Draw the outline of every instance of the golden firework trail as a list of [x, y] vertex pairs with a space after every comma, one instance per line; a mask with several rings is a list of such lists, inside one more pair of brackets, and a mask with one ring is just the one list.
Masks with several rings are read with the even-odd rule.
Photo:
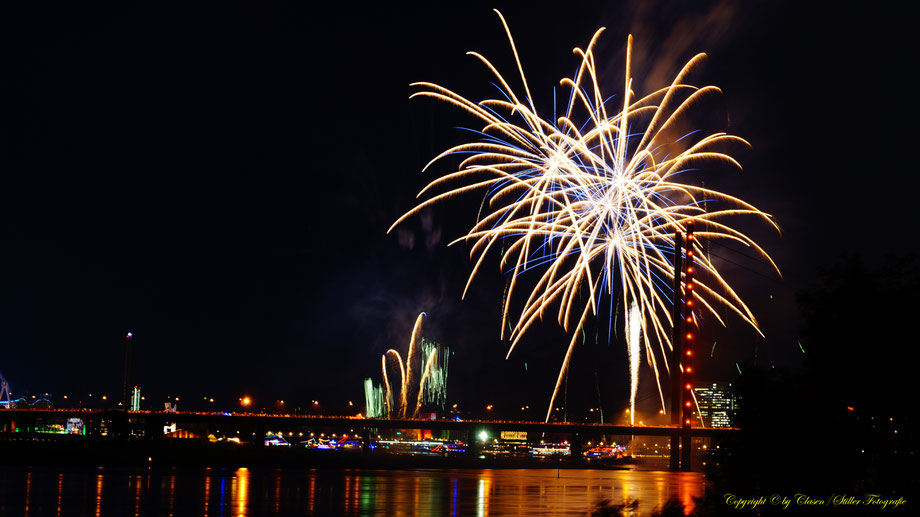
[[[443, 404], [446, 394], [446, 360], [438, 363], [438, 354], [441, 347], [429, 342], [422, 343], [421, 332], [422, 322], [426, 315], [423, 311], [418, 316], [414, 325], [405, 363], [397, 350], [389, 349], [381, 358], [384, 394], [383, 399], [388, 416], [400, 418], [416, 417], [424, 402], [429, 398]], [[422, 374], [418, 384], [418, 394], [410, 416], [409, 412], [409, 389], [414, 386], [414, 357], [418, 353], [418, 348], [422, 348]], [[387, 358], [398, 366], [400, 376], [398, 401], [394, 400], [394, 394], [387, 370]], [[369, 378], [364, 382], [369, 409], [376, 396], [372, 381], [368, 387]], [[381, 413], [380, 409], [375, 409], [374, 414]]]
[[[597, 30], [585, 49], [573, 49], [580, 62], [575, 74], [559, 83], [570, 92], [561, 115], [551, 120], [538, 115], [508, 24], [497, 10], [508, 37], [525, 95], [519, 97], [498, 70], [484, 55], [470, 51], [495, 77], [503, 97], [474, 102], [442, 86], [427, 82], [413, 83], [419, 90], [410, 97], [428, 97], [451, 104], [480, 119], [479, 140], [451, 147], [434, 158], [425, 169], [449, 156], [463, 156], [458, 169], [432, 181], [418, 194], [430, 196], [397, 220], [390, 229], [427, 207], [458, 194], [484, 190], [487, 202], [477, 223], [458, 242], [468, 243], [474, 264], [464, 291], [464, 297], [489, 252], [500, 249], [502, 270], [511, 275], [502, 309], [502, 338], [509, 332], [509, 356], [531, 325], [551, 312], [567, 332], [575, 325], [549, 405], [550, 411], [565, 376], [578, 334], [589, 315], [597, 316], [601, 299], [621, 297], [624, 310], [629, 309], [630, 332], [626, 332], [628, 349], [644, 345], [645, 357], [654, 372], [663, 408], [664, 404], [659, 372], [667, 369], [670, 348], [672, 255], [675, 234], [693, 221], [697, 238], [730, 240], [751, 248], [777, 268], [764, 249], [726, 220], [741, 215], [755, 216], [778, 228], [769, 215], [736, 197], [688, 182], [702, 164], [720, 161], [740, 168], [740, 164], [721, 149], [748, 142], [726, 133], [683, 132], [681, 125], [687, 110], [701, 99], [721, 91], [714, 86], [697, 87], [683, 82], [706, 55], [697, 54], [681, 69], [670, 85], [638, 98], [632, 90], [631, 62], [632, 36], [628, 38], [622, 98], [615, 102], [604, 96], [598, 82], [594, 48], [604, 28]], [[693, 322], [705, 311], [724, 325], [715, 307], [724, 304], [756, 329], [756, 318], [705, 254], [696, 253], [694, 301], [699, 309]], [[529, 270], [539, 270], [518, 314], [512, 314], [510, 299], [525, 283], [519, 279]]]

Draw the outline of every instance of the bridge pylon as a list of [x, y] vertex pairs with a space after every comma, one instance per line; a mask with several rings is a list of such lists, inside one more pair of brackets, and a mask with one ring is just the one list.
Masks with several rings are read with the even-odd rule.
[[[681, 296], [682, 292], [681, 283], [682, 269], [682, 249], [683, 233], [677, 230], [674, 235], [674, 255], [673, 264], [674, 274], [672, 286], [672, 335], [671, 339], [672, 347], [671, 361], [669, 366], [671, 383], [671, 425], [677, 427], [680, 423], [681, 378], [682, 326]], [[675, 433], [670, 436], [670, 461], [669, 470], [675, 472], [679, 470], [679, 435]]]
[[[693, 404], [692, 377], [693, 340], [696, 335], [695, 328], [698, 322], [694, 316], [694, 263], [695, 245], [693, 221], [689, 219], [686, 223], [686, 234], [678, 230], [674, 235], [674, 245], [672, 307], [672, 353], [669, 367], [671, 380], [671, 425], [681, 430], [670, 435], [670, 455], [669, 470], [674, 471], [691, 471], [691, 438], [692, 408]], [[686, 235], [686, 245], [682, 244]]]

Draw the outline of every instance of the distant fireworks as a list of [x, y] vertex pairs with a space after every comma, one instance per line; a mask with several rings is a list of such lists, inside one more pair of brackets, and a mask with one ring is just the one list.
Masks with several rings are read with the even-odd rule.
[[[417, 317], [410, 340], [408, 352], [404, 361], [397, 350], [389, 349], [381, 358], [383, 386], [375, 386], [370, 378], [365, 380], [366, 413], [369, 418], [388, 416], [399, 418], [416, 417], [424, 404], [437, 404], [443, 408], [446, 402], [446, 384], [448, 371], [449, 349], [421, 337], [421, 327], [425, 315], [424, 311]], [[421, 376], [416, 385], [415, 378], [415, 365], [420, 362]], [[398, 378], [390, 378], [398, 372]], [[410, 407], [410, 399], [415, 403]], [[420, 354], [421, 360], [415, 359]]]
[[367, 418], [382, 418], [386, 416], [386, 389], [382, 386], [375, 386], [371, 378], [366, 378], [364, 383], [366, 415]]
[[[491, 250], [500, 250], [502, 270], [511, 274], [503, 305], [502, 338], [510, 328], [509, 356], [526, 331], [549, 311], [568, 332], [575, 325], [550, 404], [550, 409], [563, 381], [577, 337], [589, 314], [597, 315], [606, 297], [612, 314], [617, 296], [627, 312], [626, 340], [631, 364], [631, 399], [634, 404], [640, 348], [654, 371], [663, 408], [664, 402], [659, 373], [671, 350], [670, 326], [673, 235], [694, 221], [698, 238], [727, 239], [751, 248], [775, 266], [769, 256], [748, 236], [728, 224], [729, 216], [752, 215], [776, 227], [770, 216], [738, 198], [686, 182], [700, 164], [716, 161], [740, 167], [737, 161], [720, 149], [733, 145], [748, 145], [743, 139], [720, 132], [703, 136], [700, 131], [683, 132], [679, 122], [693, 103], [720, 90], [712, 85], [700, 88], [683, 83], [688, 73], [705, 57], [699, 53], [680, 70], [672, 84], [636, 100], [631, 88], [631, 35], [628, 39], [624, 93], [617, 102], [602, 95], [598, 82], [594, 48], [603, 29], [597, 30], [585, 50], [573, 50], [581, 58], [576, 74], [560, 81], [569, 91], [562, 115], [549, 121], [537, 113], [508, 24], [498, 12], [510, 42], [525, 96], [519, 97], [493, 64], [481, 54], [470, 52], [493, 73], [504, 98], [487, 99], [477, 103], [439, 85], [425, 82], [412, 84], [421, 90], [411, 96], [430, 97], [459, 107], [482, 121], [479, 140], [448, 148], [425, 167], [453, 155], [463, 157], [458, 170], [432, 181], [419, 194], [442, 190], [397, 219], [392, 228], [424, 208], [454, 195], [483, 190], [487, 199], [481, 219], [458, 242], [469, 243], [474, 264], [463, 296]], [[693, 297], [700, 309], [724, 324], [714, 306], [725, 305], [757, 329], [753, 314], [703, 253], [697, 255]], [[516, 317], [509, 319], [512, 297], [524, 273], [537, 268], [533, 286]]]
[[449, 348], [443, 347], [439, 344], [422, 337], [421, 344], [422, 358], [429, 358], [426, 363], [427, 377], [423, 377], [423, 381], [420, 386], [422, 394], [420, 406], [426, 404], [435, 405], [443, 409], [446, 405], [447, 399], [447, 383], [449, 356]]

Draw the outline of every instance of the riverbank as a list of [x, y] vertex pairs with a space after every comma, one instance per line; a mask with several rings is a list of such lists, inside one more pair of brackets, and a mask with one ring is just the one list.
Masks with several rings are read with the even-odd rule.
[[551, 458], [517, 457], [466, 454], [435, 455], [393, 453], [381, 450], [320, 450], [297, 447], [261, 447], [228, 443], [211, 443], [205, 440], [177, 439], [149, 440], [123, 440], [108, 438], [54, 436], [33, 438], [0, 439], [0, 457], [5, 465], [133, 466], [195, 467], [200, 466], [232, 468], [243, 467], [383, 469], [428, 468], [551, 469], [568, 468], [616, 470], [630, 468], [630, 460], [573, 460], [567, 456]]

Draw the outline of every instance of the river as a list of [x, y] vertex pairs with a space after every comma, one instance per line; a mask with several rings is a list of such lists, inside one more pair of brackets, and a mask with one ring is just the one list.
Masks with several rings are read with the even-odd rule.
[[706, 483], [702, 474], [636, 470], [542, 469], [442, 469], [384, 470], [165, 468], [42, 467], [0, 467], [0, 515], [47, 516], [215, 516], [307, 515], [388, 516], [445, 515], [455, 516], [518, 515], [587, 515], [605, 501], [616, 504], [638, 499], [640, 515], [647, 515], [671, 498], [676, 498], [690, 510], [693, 506], [693, 497], [703, 495]]

